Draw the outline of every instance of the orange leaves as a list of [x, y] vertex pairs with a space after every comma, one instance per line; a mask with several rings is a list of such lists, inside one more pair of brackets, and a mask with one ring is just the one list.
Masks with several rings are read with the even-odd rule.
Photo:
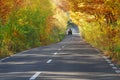
[[3, 25], [5, 23], [10, 12], [12, 7], [12, 6], [11, 2], [13, 1], [7, 0], [0, 0], [0, 17], [2, 20]]
[[[106, 50], [110, 52], [109, 56], [117, 59], [120, 60], [120, 56], [117, 55], [120, 54], [120, 46], [119, 48], [120, 42], [120, 11], [120, 0], [69, 0], [72, 5], [73, 9], [71, 9], [74, 14], [71, 19], [80, 26], [83, 24], [80, 28], [83, 35], [87, 41], [103, 50]], [[77, 14], [75, 13], [81, 13], [84, 15]], [[92, 16], [94, 17], [91, 17]]]
[[[120, 10], [116, 9], [115, 7], [116, 5], [119, 9], [119, 6], [120, 2], [118, 0], [112, 1], [114, 0], [110, 1], [112, 0], [107, 1], [109, 0], [105, 1], [107, 0], [83, 0], [85, 1], [81, 0], [76, 0], [72, 1], [74, 0], [69, 0], [71, 3], [74, 9], [73, 11], [81, 12], [85, 12], [89, 14], [93, 14], [92, 15], [96, 14], [100, 15], [101, 14], [106, 14], [108, 11], [114, 12], [113, 11], [111, 11], [111, 9], [112, 7], [114, 10], [115, 11], [115, 10], [120, 11]], [[118, 12], [115, 12], [114, 13], [118, 14], [116, 13]], [[108, 3], [109, 1], [109, 5]]]
[[66, 11], [70, 10], [70, 3], [68, 1], [64, 0], [62, 0], [61, 3], [61, 5], [59, 5], [60, 8], [66, 12]]
[[53, 22], [55, 19], [51, 16], [49, 16], [46, 21], [47, 25], [46, 23], [47, 28], [46, 26], [45, 32], [49, 33], [47, 34], [51, 33], [51, 31], [54, 26]]
[[66, 12], [66, 11], [70, 10], [70, 6], [71, 6], [68, 0], [53, 0], [59, 8]]
[[105, 0], [93, 0], [92, 3], [103, 4]]
[[0, 0], [0, 18], [2, 19], [2, 23], [5, 24], [6, 23], [9, 16], [10, 12], [12, 12], [13, 9], [17, 7], [15, 6], [17, 6], [21, 5], [23, 0]]
[[[119, 0], [76, 0], [72, 1], [74, 0], [69, 0], [70, 2], [73, 6], [74, 10], [72, 11], [77, 12], [79, 12], [84, 13], [90, 15], [99, 16], [99, 17], [103, 16], [104, 17], [104, 21], [105, 19], [104, 24], [106, 20], [107, 25], [108, 24], [115, 24], [117, 21], [119, 17], [120, 13], [120, 8], [119, 10], [120, 4]], [[93, 20], [87, 19], [85, 20], [88, 22], [92, 21]]]
[[14, 3], [17, 5], [22, 5], [20, 4], [24, 1], [22, 0], [14, 0]]

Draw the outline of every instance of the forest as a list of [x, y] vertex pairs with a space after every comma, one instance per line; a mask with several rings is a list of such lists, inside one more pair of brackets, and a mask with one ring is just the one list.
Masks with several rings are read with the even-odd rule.
[[78, 25], [82, 35], [85, 40], [91, 44], [96, 48], [100, 49], [103, 53], [105, 55], [109, 58], [114, 62], [118, 64], [120, 64], [120, 0], [73, 0], [69, 0], [70, 4], [71, 5], [72, 5], [70, 9], [70, 13], [72, 21]]
[[[77, 25], [78, 25], [80, 32], [83, 38], [93, 46], [96, 48], [100, 49], [103, 53], [105, 55], [112, 59], [112, 61], [117, 62], [115, 63], [120, 64], [120, 0], [0, 0], [0, 57], [10, 56], [11, 55], [17, 52], [18, 52], [40, 46], [58, 42], [62, 40], [64, 38], [68, 23], [69, 19], [70, 20]], [[69, 12], [69, 16], [67, 15]]]
[[61, 41], [64, 37], [68, 19], [65, 12], [58, 7], [55, 1], [47, 0], [0, 0], [0, 57], [4, 57], [9, 56], [18, 52], [36, 47], [49, 44], [54, 43]]

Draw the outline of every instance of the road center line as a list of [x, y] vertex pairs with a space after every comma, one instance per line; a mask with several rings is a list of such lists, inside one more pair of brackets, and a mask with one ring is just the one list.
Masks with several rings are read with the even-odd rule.
[[106, 61], [110, 64], [113, 62], [110, 61]]
[[105, 59], [107, 59], [107, 57], [105, 56], [102, 57]]
[[45, 63], [48, 63], [52, 62], [52, 59], [50, 59]]
[[117, 70], [117, 67], [111, 67], [116, 70]]
[[28, 80], [34, 80], [38, 77], [37, 76], [41, 74], [41, 72], [37, 72]]
[[104, 61], [111, 62], [109, 61], [111, 60], [107, 59]]
[[63, 50], [61, 48], [57, 50]]
[[97, 49], [96, 50], [97, 52], [101, 52]]
[[120, 72], [120, 70], [115, 70], [115, 72], [119, 74]]
[[54, 55], [55, 55], [59, 53], [55, 52]]
[[114, 64], [109, 64], [109, 65], [114, 67]]

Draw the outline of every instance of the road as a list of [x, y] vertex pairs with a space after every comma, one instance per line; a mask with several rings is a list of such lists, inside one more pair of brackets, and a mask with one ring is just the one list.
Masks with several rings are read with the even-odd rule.
[[120, 80], [120, 72], [119, 68], [112, 63], [109, 59], [101, 54], [98, 50], [94, 48], [83, 40], [80, 36], [79, 34], [74, 34], [70, 36], [66, 36], [66, 38], [61, 42], [54, 44], [46, 46], [40, 47], [25, 51], [19, 53], [9, 57], [0, 60], [0, 80]]

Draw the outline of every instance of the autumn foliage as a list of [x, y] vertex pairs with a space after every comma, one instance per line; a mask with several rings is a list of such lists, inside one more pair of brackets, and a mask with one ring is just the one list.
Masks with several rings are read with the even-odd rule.
[[[96, 47], [102, 50], [105, 54], [106, 55], [119, 63], [120, 63], [120, 26], [120, 0], [0, 0], [0, 56], [3, 56], [10, 55], [13, 53], [26, 49], [42, 45], [50, 44], [51, 43], [60, 41], [64, 36], [68, 20], [70, 19], [73, 22], [79, 26], [80, 31], [82, 35], [86, 40], [87, 41]], [[70, 13], [67, 16], [66, 13]]]
[[[64, 35], [65, 35], [65, 31], [67, 23], [67, 18], [66, 13], [51, 0], [0, 0], [0, 57], [8, 56], [20, 51], [43, 45], [45, 45], [57, 42], [63, 39]], [[62, 18], [59, 16], [63, 16], [63, 18]]]
[[80, 30], [83, 37], [90, 43], [96, 47], [97, 47], [104, 51], [105, 55], [109, 56], [114, 61], [118, 61], [116, 62], [120, 63], [120, 32], [119, 34], [120, 30], [120, 0], [69, 0], [72, 6], [70, 13], [71, 13], [71, 17], [72, 21], [79, 25]]

